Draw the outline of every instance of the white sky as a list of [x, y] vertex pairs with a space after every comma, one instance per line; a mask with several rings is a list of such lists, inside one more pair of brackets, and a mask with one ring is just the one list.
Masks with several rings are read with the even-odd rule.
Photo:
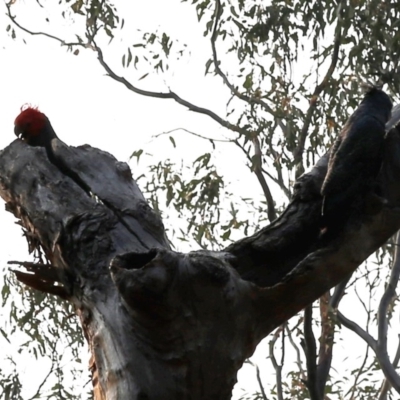
[[[0, 148], [4, 148], [14, 139], [13, 122], [24, 102], [37, 105], [50, 119], [59, 137], [68, 144], [76, 146], [86, 143], [108, 151], [121, 161], [128, 161], [132, 151], [143, 148], [155, 156], [147, 159], [148, 163], [159, 161], [168, 157], [190, 161], [205, 151], [212, 151], [210, 144], [181, 132], [174, 135], [178, 148], [174, 151], [168, 137], [151, 141], [152, 135], [182, 127], [213, 138], [227, 137], [231, 134], [207, 117], [190, 112], [172, 101], [145, 98], [130, 92], [126, 88], [106, 77], [93, 52], [81, 50], [79, 55], [75, 56], [47, 38], [28, 36], [17, 30], [17, 40], [13, 41], [5, 32], [5, 27], [8, 23], [4, 6], [0, 6], [0, 108]], [[134, 0], [129, 3], [120, 1], [127, 26], [150, 31], [161, 25], [163, 30], [180, 39], [184, 37], [192, 54], [175, 67], [168, 80], [168, 86], [182, 97], [200, 106], [208, 108], [225, 118], [225, 106], [230, 94], [217, 78], [204, 78], [204, 66], [211, 53], [209, 42], [203, 35], [203, 28], [198, 23], [193, 7], [178, 0]], [[237, 191], [259, 200], [262, 195], [256, 178], [248, 174], [243, 156], [231, 145], [222, 145], [214, 154], [220, 172], [227, 181], [236, 182]], [[28, 260], [26, 241], [22, 237], [21, 228], [14, 224], [14, 217], [0, 206], [0, 265], [4, 265], [7, 260]], [[103, 51], [110, 66], [143, 89], [166, 91], [167, 87], [162, 77], [149, 78], [136, 82], [143, 72], [137, 73], [122, 69], [121, 61], [122, 53], [128, 42], [122, 44], [118, 39]], [[38, 8], [32, 0], [16, 3], [15, 10], [20, 6], [20, 21], [34, 30], [45, 30], [51, 33], [72, 30], [72, 25], [49, 27], [36, 17]], [[254, 370], [246, 365], [239, 375], [239, 382], [234, 393], [234, 399], [242, 394], [241, 387], [251, 392], [258, 390]], [[267, 355], [268, 339], [262, 343], [255, 359], [265, 377], [274, 373]], [[135, 43], [135, 29], [131, 29], [128, 36], [131, 43]], [[137, 176], [136, 162], [130, 162], [133, 174]], [[0, 311], [0, 327], [6, 318]], [[194, 250], [197, 248], [181, 247], [185, 250]], [[0, 360], [4, 357], [0, 347]], [[21, 42], [24, 37], [28, 44]]]

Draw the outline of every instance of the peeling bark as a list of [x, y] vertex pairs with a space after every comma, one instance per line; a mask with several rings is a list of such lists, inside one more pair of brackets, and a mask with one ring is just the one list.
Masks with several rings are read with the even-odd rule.
[[128, 166], [107, 153], [87, 146], [72, 148], [55, 138], [52, 143], [54, 152], [90, 189], [90, 196], [74, 180], [63, 174], [49, 161], [43, 149], [30, 147], [18, 139], [0, 153], [0, 194], [6, 202], [7, 209], [20, 219], [32, 249], [40, 245], [49, 261], [49, 265], [26, 263], [21, 265], [28, 272], [15, 272], [19, 280], [36, 289], [62, 296], [74, 305], [92, 354], [91, 362], [95, 399], [164, 399], [229, 399], [238, 370], [263, 338], [293, 315], [344, 279], [400, 228], [400, 134], [395, 126], [387, 135], [385, 160], [379, 179], [380, 193], [386, 200], [371, 214], [362, 212], [353, 215], [344, 228], [334, 234], [320, 234], [321, 201], [320, 188], [326, 172], [327, 156], [322, 157], [313, 169], [297, 181], [294, 197], [284, 213], [270, 225], [254, 235], [234, 243], [221, 252], [198, 251], [182, 254], [170, 250], [161, 219], [148, 205], [132, 177]]

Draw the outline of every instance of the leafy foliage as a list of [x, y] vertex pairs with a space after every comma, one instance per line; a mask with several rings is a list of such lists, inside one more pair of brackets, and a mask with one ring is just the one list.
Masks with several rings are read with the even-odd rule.
[[[265, 215], [265, 205], [261, 204], [257, 206], [255, 200], [248, 198], [237, 199], [227, 190], [227, 186], [214, 164], [212, 154], [206, 153], [196, 158], [189, 166], [179, 165], [168, 159], [162, 161], [148, 167], [144, 164], [142, 173], [137, 179], [153, 208], [162, 215], [168, 233], [174, 238], [189, 245], [194, 242], [202, 248], [220, 250], [225, 246], [235, 238], [252, 233], [259, 227], [254, 225], [255, 215]], [[247, 205], [248, 210], [253, 212], [243, 212], [243, 204]], [[139, 158], [143, 151], [133, 153]], [[179, 144], [176, 151], [179, 152]], [[182, 247], [175, 243], [177, 247]]]
[[[90, 381], [86, 366], [82, 361], [83, 339], [81, 329], [70, 305], [56, 298], [37, 291], [25, 290], [8, 272], [3, 271], [4, 279], [2, 285], [2, 308], [4, 313], [8, 318], [1, 330], [3, 340], [7, 342], [2, 345], [4, 353], [8, 352], [7, 360], [2, 364], [0, 398], [5, 399], [25, 399], [29, 398], [66, 399], [82, 399], [82, 385], [87, 385]], [[40, 366], [48, 366], [48, 371], [35, 370], [33, 375], [35, 384], [25, 386], [26, 373], [20, 377], [15, 359], [20, 360], [27, 359], [40, 360]], [[92, 398], [89, 386], [87, 399]], [[64, 369], [67, 364], [69, 369]]]

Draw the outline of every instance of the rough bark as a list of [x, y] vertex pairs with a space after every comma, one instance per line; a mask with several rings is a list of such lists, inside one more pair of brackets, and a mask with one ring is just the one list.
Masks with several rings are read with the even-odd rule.
[[334, 234], [320, 234], [321, 197], [319, 191], [326, 172], [327, 156], [322, 157], [315, 167], [297, 181], [293, 199], [283, 214], [269, 226], [252, 236], [238, 241], [221, 252], [195, 251], [185, 254], [171, 251], [160, 219], [148, 205], [132, 177], [128, 166], [107, 153], [87, 146], [72, 148], [57, 140], [53, 141], [53, 150], [92, 189], [91, 197], [78, 185], [49, 162], [43, 149], [30, 147], [18, 139], [0, 153], [0, 194], [27, 231], [31, 249], [40, 245], [49, 261], [49, 265], [25, 263], [27, 272], [17, 271], [17, 278], [31, 287], [58, 295], [73, 303], [79, 317], [92, 354], [92, 370], [95, 399], [164, 399], [229, 399], [237, 371], [267, 334], [348, 276], [355, 268], [400, 228], [400, 133], [394, 128], [388, 133], [385, 159], [379, 179], [380, 192], [386, 200], [372, 214], [362, 213], [353, 216], [342, 230]]

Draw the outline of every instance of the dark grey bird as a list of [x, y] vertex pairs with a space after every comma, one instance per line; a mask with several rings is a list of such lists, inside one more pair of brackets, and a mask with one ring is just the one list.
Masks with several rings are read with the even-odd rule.
[[327, 173], [321, 189], [321, 194], [323, 198], [322, 214], [324, 227], [335, 225], [338, 221], [342, 221], [350, 215], [352, 207], [357, 200], [362, 200], [373, 187], [380, 169], [383, 158], [385, 130], [385, 125], [391, 116], [392, 102], [388, 95], [379, 88], [374, 86], [368, 88], [364, 98], [355, 112], [350, 116], [332, 148], [330, 154]]

